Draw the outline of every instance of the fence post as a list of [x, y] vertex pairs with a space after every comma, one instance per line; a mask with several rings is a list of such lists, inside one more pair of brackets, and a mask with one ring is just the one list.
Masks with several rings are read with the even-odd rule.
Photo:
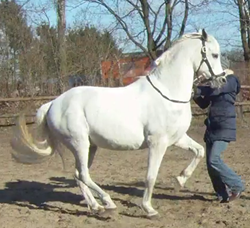
[[[236, 108], [236, 116], [242, 120], [244, 119], [243, 106], [243, 105], [237, 105]], [[236, 98], [236, 102], [239, 102], [237, 103], [241, 104], [239, 103], [243, 101], [243, 97], [241, 91]]]

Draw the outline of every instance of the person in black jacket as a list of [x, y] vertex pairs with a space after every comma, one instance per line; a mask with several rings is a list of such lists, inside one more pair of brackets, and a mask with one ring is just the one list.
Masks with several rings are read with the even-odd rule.
[[228, 202], [240, 197], [242, 191], [244, 191], [244, 185], [240, 177], [230, 168], [225, 164], [221, 158], [222, 152], [226, 150], [229, 142], [236, 141], [236, 115], [235, 104], [236, 96], [240, 91], [240, 83], [238, 78], [232, 72], [227, 77], [227, 82], [220, 88], [212, 88], [209, 86], [198, 86], [194, 92], [194, 100], [203, 110], [209, 106], [208, 116], [205, 121], [206, 129], [204, 137], [204, 140], [206, 144], [206, 159], [208, 172], [214, 189], [217, 194], [217, 196], [221, 203]]

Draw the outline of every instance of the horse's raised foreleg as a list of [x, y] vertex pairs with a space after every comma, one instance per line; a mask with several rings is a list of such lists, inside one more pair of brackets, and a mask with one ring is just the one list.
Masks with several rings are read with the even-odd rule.
[[144, 192], [142, 204], [142, 208], [146, 211], [147, 215], [150, 217], [157, 215], [159, 213], [152, 207], [151, 202], [151, 200], [155, 183], [161, 163], [167, 147], [168, 146], [168, 142], [167, 137], [163, 136], [149, 136], [148, 139], [149, 150], [148, 161], [148, 168], [146, 180], [146, 187]]
[[184, 186], [186, 182], [191, 176], [194, 171], [202, 158], [204, 157], [204, 150], [203, 146], [199, 144], [192, 139], [186, 134], [175, 144], [175, 145], [181, 148], [189, 150], [193, 152], [194, 152], [195, 156], [192, 160], [190, 164], [181, 172], [179, 176], [176, 177], [177, 180], [180, 186], [180, 187], [184, 187]]

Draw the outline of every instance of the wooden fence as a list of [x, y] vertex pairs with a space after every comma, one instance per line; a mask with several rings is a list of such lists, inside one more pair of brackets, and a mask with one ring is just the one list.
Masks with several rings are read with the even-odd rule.
[[0, 126], [10, 126], [15, 124], [16, 117], [18, 116], [20, 112], [24, 112], [25, 114], [27, 123], [34, 123], [36, 110], [43, 104], [52, 100], [56, 98], [56, 96], [45, 96], [43, 97], [30, 97], [10, 98], [0, 98]]
[[[34, 97], [12, 98], [0, 98], [0, 126], [10, 126], [15, 124], [15, 120], [17, 116], [18, 116], [20, 112], [25, 112], [27, 123], [34, 123], [36, 110], [43, 104], [52, 100], [56, 98], [56, 96], [45, 96], [43, 97]], [[250, 112], [250, 101], [242, 101], [240, 102], [236, 102], [237, 111], [238, 117], [243, 118], [245, 112]], [[204, 115], [207, 113], [207, 109], [203, 110], [199, 108], [196, 104], [192, 103], [191, 105], [192, 109], [192, 112], [193, 116], [197, 116]], [[243, 89], [250, 89], [250, 86], [242, 86]]]

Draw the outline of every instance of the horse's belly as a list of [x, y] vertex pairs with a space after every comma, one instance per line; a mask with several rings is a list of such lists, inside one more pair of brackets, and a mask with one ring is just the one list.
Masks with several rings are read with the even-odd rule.
[[118, 133], [116, 135], [114, 131], [113, 134], [105, 133], [107, 134], [101, 134], [97, 132], [92, 132], [90, 135], [90, 139], [91, 143], [98, 146], [99, 147], [107, 149], [118, 150], [134, 150], [146, 148], [146, 143], [143, 134], [138, 134], [138, 135], [131, 133], [131, 134], [124, 132], [122, 132], [122, 130]]

